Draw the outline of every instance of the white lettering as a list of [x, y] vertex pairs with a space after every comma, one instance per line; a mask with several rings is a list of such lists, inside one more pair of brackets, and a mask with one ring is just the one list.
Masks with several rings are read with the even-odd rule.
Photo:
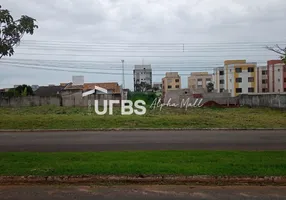
[[104, 105], [103, 106], [103, 111], [99, 111], [99, 104], [98, 100], [93, 101], [95, 102], [95, 113], [99, 115], [103, 115], [106, 114], [108, 106], [107, 108], [107, 105], [108, 104], [107, 100], [103, 100]]
[[[144, 115], [146, 113], [146, 109], [145, 105], [146, 105], [145, 101], [141, 100], [137, 100], [134, 105], [136, 109], [134, 111], [136, 115]], [[138, 109], [142, 111], [140, 111], [136, 110]], [[141, 104], [143, 105], [140, 105]]]
[[118, 100], [109, 100], [109, 115], [113, 115], [113, 104], [118, 104], [121, 102]]
[[[131, 115], [133, 112], [133, 107], [132, 109], [133, 103], [131, 100], [122, 100], [121, 107], [121, 114], [124, 115]], [[125, 110], [128, 109], [128, 111]], [[126, 105], [127, 104], [129, 105]]]

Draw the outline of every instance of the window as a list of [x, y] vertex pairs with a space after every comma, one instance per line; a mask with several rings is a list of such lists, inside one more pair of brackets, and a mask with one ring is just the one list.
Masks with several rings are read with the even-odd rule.
[[262, 75], [267, 75], [267, 71], [265, 70], [263, 70], [262, 73]]
[[278, 69], [278, 72], [280, 72], [280, 69]]
[[283, 67], [284, 72], [286, 72], [286, 66]]
[[241, 73], [242, 72], [242, 68], [235, 68], [235, 72], [237, 73]]
[[242, 93], [242, 88], [236, 88], [236, 93]]
[[174, 86], [177, 88], [179, 88], [179, 85]]
[[236, 83], [241, 83], [242, 82], [242, 78], [236, 78]]
[[248, 70], [248, 72], [254, 72], [254, 68], [253, 67], [249, 67]]
[[262, 90], [263, 93], [267, 92], [267, 91], [264, 87]]
[[286, 92], [286, 88], [284, 88], [284, 92]]
[[168, 85], [168, 89], [171, 89], [173, 87], [170, 85]]
[[175, 82], [179, 82], [179, 79], [176, 79]]
[[278, 82], [280, 82], [280, 79], [278, 79]]
[[231, 72], [233, 70], [230, 69], [229, 71]]
[[202, 79], [197, 79], [197, 81], [202, 81]]
[[224, 75], [224, 71], [219, 71], [219, 75]]
[[207, 82], [212, 80], [209, 78], [206, 79]]
[[280, 89], [278, 89], [278, 92], [280, 92]]
[[266, 78], [265, 80], [264, 78], [262, 81], [262, 84], [266, 84], [267, 82]]
[[254, 92], [254, 88], [253, 87], [249, 87], [251, 88], [248, 88], [248, 92], [253, 93]]
[[286, 78], [284, 78], [284, 83], [286, 83]]
[[232, 82], [232, 79], [230, 79], [230, 82]]
[[224, 84], [224, 80], [220, 80], [220, 84]]
[[220, 89], [220, 93], [222, 93], [224, 90], [225, 89]]
[[254, 82], [254, 77], [248, 77], [248, 82]]

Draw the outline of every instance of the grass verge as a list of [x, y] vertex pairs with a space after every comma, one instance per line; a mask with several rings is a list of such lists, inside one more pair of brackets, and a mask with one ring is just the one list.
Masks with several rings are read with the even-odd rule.
[[0, 175], [34, 175], [45, 176], [68, 175], [137, 175], [141, 174], [148, 175], [209, 175], [242, 176], [286, 176], [286, 151], [260, 152], [226, 151], [139, 151], [137, 152], [103, 152], [81, 153], [13, 153], [0, 153]]
[[44, 106], [40, 107], [6, 108], [0, 108], [0, 129], [78, 129], [111, 128], [130, 128], [134, 127], [139, 128], [286, 128], [286, 113], [285, 111], [262, 108], [190, 108], [186, 111], [183, 109], [169, 108], [165, 108], [161, 111], [157, 110], [148, 110], [146, 115], [142, 116], [133, 115], [129, 116], [123, 116], [119, 115], [120, 110], [116, 109], [113, 116], [106, 115], [104, 116], [99, 116], [85, 108], [73, 108], [50, 106]]

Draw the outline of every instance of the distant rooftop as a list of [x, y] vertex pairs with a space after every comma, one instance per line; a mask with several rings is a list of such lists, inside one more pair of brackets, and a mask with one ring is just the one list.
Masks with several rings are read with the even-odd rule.
[[151, 65], [135, 65], [135, 69], [151, 69]]
[[166, 72], [166, 77], [170, 78], [175, 77], [179, 77], [179, 73], [177, 72]]

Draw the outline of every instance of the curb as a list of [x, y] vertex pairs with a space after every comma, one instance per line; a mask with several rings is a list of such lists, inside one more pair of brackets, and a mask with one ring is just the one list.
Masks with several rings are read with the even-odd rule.
[[8, 185], [31, 184], [96, 184], [147, 184], [180, 185], [190, 184], [195, 185], [275, 185], [286, 186], [286, 176], [272, 176], [254, 177], [222, 176], [142, 176], [105, 176], [95, 175], [91, 176], [83, 175], [80, 176], [0, 176], [0, 185]]
[[286, 128], [96, 128], [94, 129], [22, 129], [24, 130], [18, 129], [0, 129], [0, 132], [70, 132], [91, 131], [95, 132], [104, 131], [251, 131], [249, 130], [256, 131], [274, 131], [285, 130], [286, 132]]

